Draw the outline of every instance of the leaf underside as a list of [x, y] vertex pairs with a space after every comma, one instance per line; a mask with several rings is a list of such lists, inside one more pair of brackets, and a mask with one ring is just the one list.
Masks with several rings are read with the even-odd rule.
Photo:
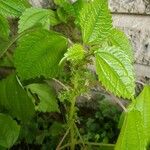
[[39, 104], [37, 106], [37, 110], [43, 112], [59, 112], [59, 110], [56, 97], [55, 95], [55, 91], [50, 87], [46, 84], [35, 84], [37, 83], [29, 85], [27, 87], [31, 92], [32, 93], [37, 95], [40, 100]]

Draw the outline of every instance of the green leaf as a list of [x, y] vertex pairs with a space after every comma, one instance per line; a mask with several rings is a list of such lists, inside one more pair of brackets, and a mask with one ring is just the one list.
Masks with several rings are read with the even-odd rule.
[[1, 134], [0, 139], [0, 145], [4, 147], [9, 148], [15, 143], [19, 135], [20, 130], [20, 126], [10, 117], [6, 115], [0, 113], [0, 136]]
[[36, 94], [40, 100], [39, 104], [37, 106], [37, 110], [43, 112], [59, 112], [59, 110], [58, 106], [55, 92], [51, 87], [46, 84], [30, 84], [32, 85], [28, 85], [27, 88], [27, 89], [31, 91], [31, 93]]
[[145, 133], [146, 133], [148, 142], [150, 142], [150, 85], [146, 85], [141, 93], [136, 99], [136, 107], [142, 114], [143, 119], [144, 123]]
[[129, 40], [127, 37], [121, 30], [114, 28], [115, 29], [111, 30], [111, 35], [110, 33], [109, 39], [113, 45], [114, 45], [121, 48], [126, 54], [127, 56], [128, 54], [128, 56], [133, 63], [134, 58], [133, 55], [133, 49]]
[[126, 112], [125, 119], [122, 127], [121, 132], [117, 141], [115, 148], [115, 150], [146, 150], [145, 135], [143, 123], [141, 113], [137, 110], [133, 108], [133, 109]]
[[85, 7], [81, 10], [79, 20], [80, 20], [80, 24], [82, 32], [82, 36], [84, 43], [98, 43], [104, 40], [110, 33], [110, 31], [112, 27], [112, 22], [110, 13], [108, 9], [108, 4], [106, 0], [93, 0], [84, 6]]
[[58, 8], [57, 10], [57, 14], [59, 18], [61, 21], [66, 23], [68, 18], [68, 14], [65, 12], [63, 8]]
[[0, 0], [0, 14], [1, 14], [7, 17], [13, 16], [14, 17], [19, 17], [26, 8], [30, 7], [30, 5], [27, 0]]
[[57, 33], [52, 31], [48, 31], [41, 29], [37, 29], [27, 34], [20, 38], [17, 49], [16, 48], [14, 59], [16, 68], [19, 75], [22, 79], [29, 79], [42, 76], [48, 77], [52, 77], [57, 76], [60, 71], [59, 63], [65, 52], [67, 48], [67, 41], [64, 37]]
[[75, 10], [73, 6], [69, 0], [54, 0], [55, 4], [61, 6], [59, 7], [63, 8], [66, 13], [72, 16], [76, 16]]
[[67, 61], [77, 62], [83, 59], [84, 57], [84, 49], [82, 45], [78, 44], [74, 44], [72, 47], [68, 48], [67, 52], [64, 54], [64, 58], [62, 59], [60, 63], [65, 59], [69, 60]]
[[50, 25], [54, 25], [57, 24], [57, 20], [56, 20], [54, 11], [50, 10], [48, 10], [40, 8], [29, 8], [25, 10], [25, 11], [20, 18], [19, 23], [19, 33], [20, 33], [27, 29], [40, 24], [41, 26], [42, 24], [42, 27], [48, 30], [49, 30]]
[[16, 79], [15, 75], [12, 75], [1, 81], [0, 82], [0, 105], [6, 109], [9, 110], [12, 115], [16, 117], [20, 120], [25, 121], [23, 122], [27, 121], [33, 116], [34, 112], [34, 106], [32, 102], [29, 98], [27, 94], [24, 90], [19, 84]]
[[0, 37], [7, 40], [9, 36], [9, 31], [10, 33], [8, 21], [5, 17], [4, 18], [1, 14], [0, 16]]
[[133, 67], [130, 60], [123, 50], [122, 52], [122, 50], [120, 48], [114, 47], [110, 47], [106, 46], [106, 47], [97, 51], [96, 52], [96, 71], [98, 75], [100, 82], [101, 80], [102, 85], [106, 87], [106, 90], [108, 90], [113, 93], [117, 96], [130, 99], [131, 97], [131, 100], [134, 96], [135, 90], [135, 81], [134, 76]]
[[5, 39], [0, 37], [0, 56], [1, 54], [5, 49], [8, 45], [9, 41]]

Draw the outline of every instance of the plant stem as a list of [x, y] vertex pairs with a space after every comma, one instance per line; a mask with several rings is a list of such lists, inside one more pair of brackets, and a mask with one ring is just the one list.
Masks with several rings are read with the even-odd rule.
[[[104, 147], [114, 147], [114, 144], [105, 144], [101, 143], [89, 142], [85, 142], [86, 145], [97, 146], [102, 147], [106, 146]], [[71, 143], [67, 143], [67, 144], [61, 147], [60, 148], [59, 150], [65, 149], [67, 147], [71, 146]], [[78, 144], [82, 144], [82, 141], [78, 141], [74, 143], [77, 145]]]
[[69, 132], [70, 128], [68, 128], [68, 129], [59, 143], [56, 149], [56, 150], [60, 150], [60, 147], [65, 139]]
[[84, 148], [85, 146], [84, 139], [82, 137], [80, 133], [76, 124], [74, 123], [75, 128], [80, 140], [81, 140], [81, 141], [83, 145]]
[[70, 138], [71, 143], [70, 148], [71, 146], [71, 150], [74, 150], [75, 148], [75, 143], [76, 141], [74, 137], [75, 137], [74, 125], [74, 121], [75, 107], [76, 97], [75, 97], [72, 99], [70, 111], [69, 122], [70, 130], [70, 134], [71, 140]]

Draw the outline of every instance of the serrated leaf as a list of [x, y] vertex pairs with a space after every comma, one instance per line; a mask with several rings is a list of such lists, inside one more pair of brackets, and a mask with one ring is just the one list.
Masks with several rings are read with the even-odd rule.
[[110, 47], [106, 46], [106, 47], [97, 51], [96, 52], [96, 71], [98, 75], [100, 82], [101, 80], [102, 85], [106, 87], [106, 89], [113, 93], [117, 96], [125, 98], [132, 99], [134, 95], [135, 91], [135, 83], [134, 74], [133, 70], [134, 70], [130, 60], [123, 50], [122, 52], [122, 50], [120, 48], [114, 47]]
[[35, 84], [37, 83], [29, 85], [28, 84], [27, 89], [31, 91], [31, 93], [36, 94], [40, 100], [39, 104], [37, 106], [37, 110], [43, 112], [59, 112], [59, 108], [58, 106], [56, 97], [55, 92], [51, 87], [46, 84]]
[[141, 112], [143, 119], [144, 123], [144, 127], [148, 142], [150, 142], [150, 85], [146, 85], [141, 93], [136, 99], [136, 108]]
[[125, 118], [120, 134], [115, 147], [115, 150], [146, 150], [146, 146], [145, 135], [143, 123], [142, 118], [140, 111], [137, 110], [133, 108], [133, 109], [126, 112]]
[[111, 30], [110, 34], [109, 39], [113, 45], [114, 45], [121, 48], [128, 56], [133, 63], [134, 58], [133, 55], [133, 49], [131, 45], [131, 43], [125, 34], [120, 30], [115, 28]]
[[98, 43], [105, 39], [110, 33], [110, 31], [112, 27], [112, 22], [110, 13], [108, 9], [108, 4], [106, 0], [94, 0], [92, 1], [91, 1], [83, 7], [83, 8], [80, 13], [80, 17], [79, 17], [81, 29], [82, 30], [82, 34], [83, 42], [88, 44], [89, 43]]
[[49, 77], [53, 77], [57, 76], [60, 70], [59, 63], [65, 52], [67, 48], [67, 41], [64, 37], [57, 33], [52, 31], [48, 31], [41, 29], [37, 29], [23, 36], [19, 41], [18, 46], [15, 51], [14, 62], [15, 62], [15, 66], [19, 75], [22, 79], [29, 79], [42, 76]]
[[9, 36], [9, 31], [10, 33], [8, 21], [5, 17], [4, 18], [1, 14], [0, 16], [0, 37], [7, 40]]
[[66, 53], [65, 52], [64, 57], [61, 61], [61, 62], [65, 59], [69, 60], [67, 61], [77, 62], [83, 59], [84, 57], [84, 49], [82, 45], [78, 44], [75, 44], [69, 48], [68, 49]]
[[6, 148], [10, 148], [16, 141], [19, 135], [20, 130], [20, 126], [10, 117], [1, 113], [0, 114], [0, 145]]
[[12, 75], [1, 81], [0, 82], [0, 105], [9, 111], [12, 115], [16, 117], [20, 120], [25, 121], [23, 122], [27, 121], [33, 116], [34, 112], [34, 106], [32, 102], [29, 98], [27, 94], [24, 90], [19, 84], [16, 79], [15, 75]]
[[13, 16], [14, 17], [19, 17], [26, 8], [30, 7], [30, 5], [27, 0], [0, 0], [0, 14], [1, 14], [7, 17]]
[[25, 10], [25, 11], [20, 18], [19, 23], [19, 30], [18, 32], [20, 33], [27, 29], [40, 24], [42, 25], [42, 27], [48, 30], [49, 30], [50, 25], [54, 25], [57, 24], [56, 18], [55, 17], [55, 13], [51, 10], [44, 9], [40, 8], [29, 8]]

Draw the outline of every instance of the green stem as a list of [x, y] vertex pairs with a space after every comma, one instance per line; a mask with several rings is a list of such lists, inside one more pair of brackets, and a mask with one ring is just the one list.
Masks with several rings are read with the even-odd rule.
[[69, 132], [70, 128], [68, 128], [68, 129], [59, 143], [56, 149], [57, 150], [59, 150], [63, 142], [67, 136]]
[[81, 141], [83, 145], [84, 148], [85, 146], [84, 139], [82, 137], [80, 133], [76, 124], [74, 123], [75, 128], [79, 138]]
[[[114, 145], [115, 144], [105, 144], [101, 143], [89, 142], [84, 142], [86, 146], [87, 145], [95, 146], [104, 147], [112, 147], [113, 149]], [[70, 144], [72, 143], [67, 143], [67, 144], [61, 147], [60, 148], [59, 150], [65, 149], [66, 148], [72, 145]], [[74, 143], [77, 144], [75, 145], [82, 144], [82, 141], [78, 141]]]
[[71, 150], [74, 150], [75, 148], [75, 141], [76, 143], [75, 136], [74, 124], [74, 120], [75, 108], [76, 97], [74, 97], [71, 103], [70, 113], [69, 120], [70, 131], [70, 135], [71, 139], [70, 138], [71, 143], [70, 148], [71, 146]]

